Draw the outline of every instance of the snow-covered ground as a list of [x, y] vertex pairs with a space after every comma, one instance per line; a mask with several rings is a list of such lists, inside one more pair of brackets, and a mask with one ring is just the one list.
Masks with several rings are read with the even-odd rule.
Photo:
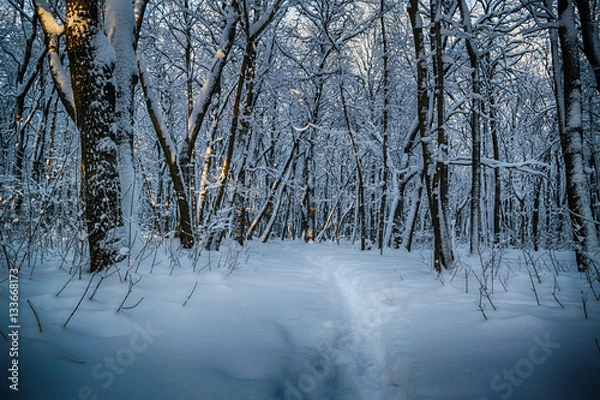
[[[594, 298], [600, 291], [597, 281], [593, 292], [585, 275], [578, 273], [568, 253], [555, 256], [517, 252], [461, 258], [459, 269], [437, 276], [429, 266], [430, 254], [388, 250], [381, 256], [375, 251], [360, 252], [349, 246], [278, 241], [266, 244], [252, 243], [242, 249], [230, 244], [218, 253], [203, 253], [199, 258], [171, 247], [145, 248], [143, 253], [100, 282], [100, 276], [78, 275], [57, 295], [69, 279], [69, 266], [58, 258], [36, 266], [34, 273], [24, 267], [19, 278], [19, 393], [10, 391], [7, 376], [11, 340], [0, 339], [3, 379], [1, 399], [143, 399], [172, 400], [379, 399], [595, 399], [600, 395], [600, 302]], [[8, 280], [0, 283], [1, 331], [8, 336]], [[63, 327], [88, 286], [89, 290], [67, 326]], [[130, 281], [135, 283], [122, 309], [116, 313], [128, 291]], [[40, 319], [42, 334], [27, 300], [32, 304]], [[584, 317], [582, 297], [587, 299], [588, 318]]]

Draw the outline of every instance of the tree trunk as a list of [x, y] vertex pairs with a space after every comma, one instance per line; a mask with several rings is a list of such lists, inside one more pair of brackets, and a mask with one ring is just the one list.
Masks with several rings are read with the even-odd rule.
[[115, 63], [114, 54], [100, 23], [102, 10], [98, 2], [90, 0], [67, 0], [65, 29], [75, 110], [76, 122], [80, 135], [82, 163], [82, 191], [90, 254], [90, 268], [92, 272], [108, 267], [119, 259], [120, 234], [119, 230], [123, 224], [120, 203], [120, 186], [117, 162], [117, 138], [115, 130], [115, 110], [116, 96], [114, 75]]
[[388, 45], [387, 41], [385, 20], [384, 16], [385, 6], [385, 0], [380, 0], [380, 18], [383, 52], [382, 58], [383, 90], [382, 130], [382, 156], [383, 160], [381, 182], [381, 196], [379, 210], [378, 233], [378, 248], [383, 255], [385, 227], [385, 214], [387, 199], [387, 190], [389, 169], [388, 162], [388, 144], [389, 96], [389, 78], [388, 55]]
[[[141, 8], [136, 16], [130, 2], [118, 0], [107, 0], [105, 23], [108, 28], [108, 38], [115, 52], [116, 60], [116, 65], [114, 74], [117, 88], [115, 110], [115, 116], [117, 128], [118, 163], [120, 176], [121, 206], [125, 221], [126, 231], [127, 247], [132, 247], [133, 232], [137, 227], [138, 202], [136, 190], [134, 159], [134, 128], [135, 88], [139, 79], [139, 72], [135, 53], [139, 36], [136, 30], [136, 17], [142, 19], [145, 6]], [[149, 0], [143, 0], [144, 5]]]
[[481, 190], [481, 129], [480, 125], [481, 91], [479, 53], [470, 20], [471, 18], [469, 10], [464, 0], [459, 0], [459, 5], [462, 17], [463, 28], [465, 32], [465, 41], [471, 70], [471, 79], [472, 85], [470, 122], [472, 147], [471, 164], [471, 193], [470, 216], [470, 253], [473, 254], [479, 247], [480, 242]]
[[[435, 0], [431, 3], [435, 9], [431, 11], [434, 21], [435, 31], [431, 36], [434, 43], [434, 70], [436, 87], [434, 99], [430, 98], [427, 86], [427, 77], [426, 54], [424, 48], [423, 25], [418, 11], [419, 1], [411, 0], [408, 10], [413, 32], [413, 36], [417, 61], [417, 101], [419, 124], [419, 130], [421, 139], [426, 191], [431, 215], [434, 240], [434, 269], [439, 272], [444, 268], [450, 268], [454, 263], [454, 255], [451, 230], [447, 221], [447, 168], [443, 162], [447, 152], [447, 145], [444, 131], [443, 68], [441, 43], [441, 11]], [[436, 100], [437, 116], [437, 149], [435, 146], [430, 117], [433, 113], [433, 100]]]
[[42, 52], [37, 61], [33, 60], [33, 52], [38, 26], [38, 17], [35, 13], [31, 21], [31, 31], [28, 38], [27, 36], [23, 58], [17, 67], [15, 85], [16, 89], [15, 106], [15, 112], [13, 118], [13, 129], [15, 133], [16, 140], [15, 145], [15, 163], [13, 167], [14, 183], [14, 200], [11, 208], [17, 213], [21, 207], [23, 200], [23, 181], [25, 177], [24, 169], [26, 134], [26, 128], [31, 119], [25, 115], [25, 102], [28, 94], [36, 78], [42, 70], [44, 57], [47, 51]]
[[352, 146], [353, 151], [356, 164], [357, 184], [357, 219], [356, 224], [359, 228], [360, 246], [361, 251], [365, 250], [366, 229], [365, 208], [364, 186], [362, 169], [358, 144], [356, 143], [354, 130], [351, 124], [343, 91], [343, 85], [340, 83], [340, 97], [342, 105], [343, 113], [346, 125]]
[[[500, 178], [500, 169], [495, 167], [493, 171], [494, 181], [493, 230], [493, 243], [497, 245], [501, 240], [501, 233], [502, 205], [501, 201], [502, 185]], [[500, 151], [498, 133], [494, 100], [492, 95], [489, 96], [490, 126], [493, 158], [496, 162], [500, 160]]]
[[[594, 21], [594, 11], [598, 11], [596, 10], [592, 11], [589, 0], [575, 0], [579, 14], [579, 19], [581, 24], [581, 28], [583, 43], [583, 50], [585, 55], [593, 70], [597, 92], [600, 93], [600, 40], [597, 28], [598, 20]], [[597, 7], [596, 3], [594, 8]]]
[[184, 248], [193, 248], [194, 240], [191, 218], [191, 210], [184, 179], [173, 141], [167, 127], [159, 105], [158, 105], [152, 90], [153, 86], [150, 80], [143, 58], [138, 51], [138, 64], [140, 72], [140, 79], [146, 102], [148, 111], [160, 145], [166, 161], [173, 187], [175, 191], [178, 214], [177, 233]]
[[219, 47], [214, 57], [210, 71], [202, 87], [198, 99], [193, 105], [189, 103], [192, 101], [191, 88], [188, 88], [189, 93], [188, 98], [188, 107], [189, 115], [188, 120], [187, 133], [179, 152], [180, 161], [183, 169], [186, 185], [191, 188], [193, 184], [194, 173], [192, 168], [195, 143], [212, 100], [215, 95], [219, 90], [222, 72], [225, 65], [235, 37], [236, 27], [239, 19], [238, 2], [233, 0], [228, 10], [227, 20], [220, 39]]
[[590, 199], [584, 167], [583, 144], [582, 109], [582, 95], [579, 52], [573, 5], [569, 0], [558, 0], [558, 6], [560, 23], [559, 36], [561, 42], [565, 113], [565, 128], [560, 137], [566, 171], [567, 185], [567, 193], [573, 237], [579, 271], [586, 271], [598, 257], [597, 253], [600, 249], [597, 231], [591, 210]]

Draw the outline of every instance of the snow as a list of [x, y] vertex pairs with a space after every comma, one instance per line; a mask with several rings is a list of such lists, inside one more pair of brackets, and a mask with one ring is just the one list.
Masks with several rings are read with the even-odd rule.
[[[2, 399], [306, 399], [541, 399], [592, 398], [600, 389], [600, 307], [584, 274], [578, 274], [571, 254], [534, 254], [541, 283], [533, 279], [541, 304], [537, 305], [532, 291], [526, 254], [515, 251], [493, 257], [497, 262], [492, 272], [482, 269], [479, 257], [462, 256], [459, 269], [437, 276], [429, 266], [431, 254], [395, 250], [359, 252], [349, 245], [309, 244], [293, 241], [275, 241], [264, 244], [251, 242], [244, 249], [230, 242], [219, 252], [197, 254], [177, 248], [177, 242], [138, 244], [116, 274], [115, 269], [104, 272], [102, 278], [72, 270], [73, 280], [57, 295], [71, 275], [59, 256], [49, 258], [32, 273], [25, 266], [20, 273], [19, 394], [9, 393], [5, 378], [0, 393]], [[497, 310], [483, 297], [486, 321], [479, 310], [480, 296], [478, 280], [487, 275], [490, 297]], [[1, 305], [9, 302], [7, 279], [0, 286]], [[89, 285], [89, 290], [67, 326], [63, 326]], [[27, 300], [34, 306], [42, 324], [41, 334]], [[587, 296], [588, 318], [584, 318], [581, 295]], [[10, 342], [0, 339], [3, 355], [8, 353]], [[3, 372], [8, 370], [8, 357], [1, 357]], [[116, 312], [131, 287], [123, 309]], [[6, 312], [0, 329], [6, 333]], [[483, 254], [482, 260], [492, 260], [491, 254]], [[565, 308], [554, 301], [553, 292]]]
[[113, 46], [109, 42], [107, 37], [102, 31], [98, 30], [93, 36], [91, 40], [91, 45], [93, 48], [94, 64], [100, 71], [107, 66], [114, 66], [116, 63], [116, 57]]
[[53, 16], [49, 5], [46, 0], [35, 0], [35, 4], [37, 8], [37, 14], [40, 19], [45, 31], [50, 35], [61, 36], [64, 31], [64, 26], [58, 23]]
[[114, 72], [118, 93], [115, 103], [118, 129], [118, 160], [121, 188], [121, 204], [125, 214], [127, 229], [125, 235], [128, 240], [136, 235], [135, 229], [137, 224], [138, 206], [135, 180], [136, 172], [134, 165], [133, 144], [133, 124], [130, 110], [133, 106], [133, 84], [138, 75], [138, 64], [134, 48], [135, 36], [134, 38], [135, 22], [134, 11], [130, 1], [120, 0], [107, 0], [105, 4], [105, 24], [109, 41], [114, 50], [117, 60]]

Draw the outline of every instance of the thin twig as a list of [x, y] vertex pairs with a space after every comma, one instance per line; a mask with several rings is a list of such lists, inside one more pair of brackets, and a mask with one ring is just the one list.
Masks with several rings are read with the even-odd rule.
[[38, 315], [33, 305], [29, 299], [27, 299], [27, 302], [31, 309], [33, 313], [37, 323], [38, 327], [40, 333], [44, 333], [43, 332], [40, 320]]
[[[481, 303], [481, 301], [478, 305], [478, 308], [479, 310], [482, 314], [485, 320], [487, 321], [488, 319], [485, 313], [484, 308]], [[477, 304], [477, 302], [474, 303]]]
[[75, 274], [73, 274], [57, 293], [56, 292], [55, 297], [58, 297], [67, 286], [72, 280], [74, 278]]
[[119, 308], [123, 310], [128, 310], [136, 308], [144, 299], [144, 297], [141, 297], [138, 302], [131, 306], [123, 306]]
[[540, 305], [540, 303], [538, 295], [533, 279], [531, 272], [528, 267], [528, 272], [530, 279], [532, 287], [531, 291], [532, 290], [534, 292], [537, 304], [538, 305]]
[[595, 299], [598, 301], [600, 301], [600, 295], [599, 297], [593, 285], [593, 279], [589, 269], [586, 272], [587, 276], [587, 280], [591, 289]]
[[65, 328], [79, 307], [88, 291], [95, 275], [96, 274], [92, 272], [90, 280], [87, 285], [85, 290], [78, 302], [76, 306], [68, 318], [65, 322], [63, 326], [63, 328]]
[[121, 309], [126, 309], [124, 310], [131, 309], [137, 307], [137, 305], [139, 305], [143, 299], [143, 297], [133, 306], [129, 306], [125, 307], [124, 305], [127, 299], [132, 292], [134, 285], [138, 283], [142, 278], [141, 276], [134, 284], [130, 274], [129, 279], [129, 285], [127, 294], [125, 296], [116, 312], [118, 313]]
[[490, 297], [490, 295], [487, 289], [487, 287], [479, 277], [473, 269], [473, 273], [480, 284], [480, 297], [482, 293], [483, 294], [486, 294], [485, 295], [493, 309], [495, 311], [497, 310]]
[[556, 292], [552, 292], [552, 295], [557, 303], [564, 309], [565, 308], [563, 304], [559, 301], [555, 293]]
[[195, 291], [197, 287], [198, 283], [198, 281], [196, 281], [192, 290], [183, 304], [184, 307], [188, 302]]
[[554, 288], [553, 292], [557, 290], [560, 292], [561, 290], [559, 286], [555, 275], [554, 278]]
[[111, 276], [112, 275], [118, 271], [115, 270], [108, 275], [102, 275], [94, 290], [92, 294], [90, 295], [89, 300], [92, 300], [95, 296], [95, 295], [104, 279]]

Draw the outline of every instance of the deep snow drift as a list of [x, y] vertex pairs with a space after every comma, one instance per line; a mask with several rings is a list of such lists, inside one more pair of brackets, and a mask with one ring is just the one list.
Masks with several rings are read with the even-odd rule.
[[[267, 244], [251, 243], [243, 249], [230, 244], [221, 251], [196, 256], [167, 244], [154, 249], [151, 244], [116, 269], [94, 276], [84, 273], [81, 277], [59, 256], [36, 266], [34, 273], [23, 267], [19, 277], [19, 393], [10, 390], [7, 378], [11, 341], [0, 337], [3, 384], [0, 393], [1, 399], [158, 399], [197, 400], [353, 399], [593, 399], [600, 393], [600, 303], [594, 296], [600, 293], [598, 281], [592, 288], [585, 274], [578, 273], [570, 254], [530, 254], [517, 251], [471, 257], [463, 256], [457, 269], [438, 276], [430, 269], [430, 254], [387, 250], [383, 256], [374, 251], [361, 252], [348, 246], [279, 241]], [[1, 269], [0, 304], [4, 303], [0, 331], [9, 335], [7, 270]], [[42, 334], [27, 299], [39, 315]], [[63, 328], [84, 293], [80, 306]], [[584, 315], [582, 298], [586, 300], [587, 320]]]

